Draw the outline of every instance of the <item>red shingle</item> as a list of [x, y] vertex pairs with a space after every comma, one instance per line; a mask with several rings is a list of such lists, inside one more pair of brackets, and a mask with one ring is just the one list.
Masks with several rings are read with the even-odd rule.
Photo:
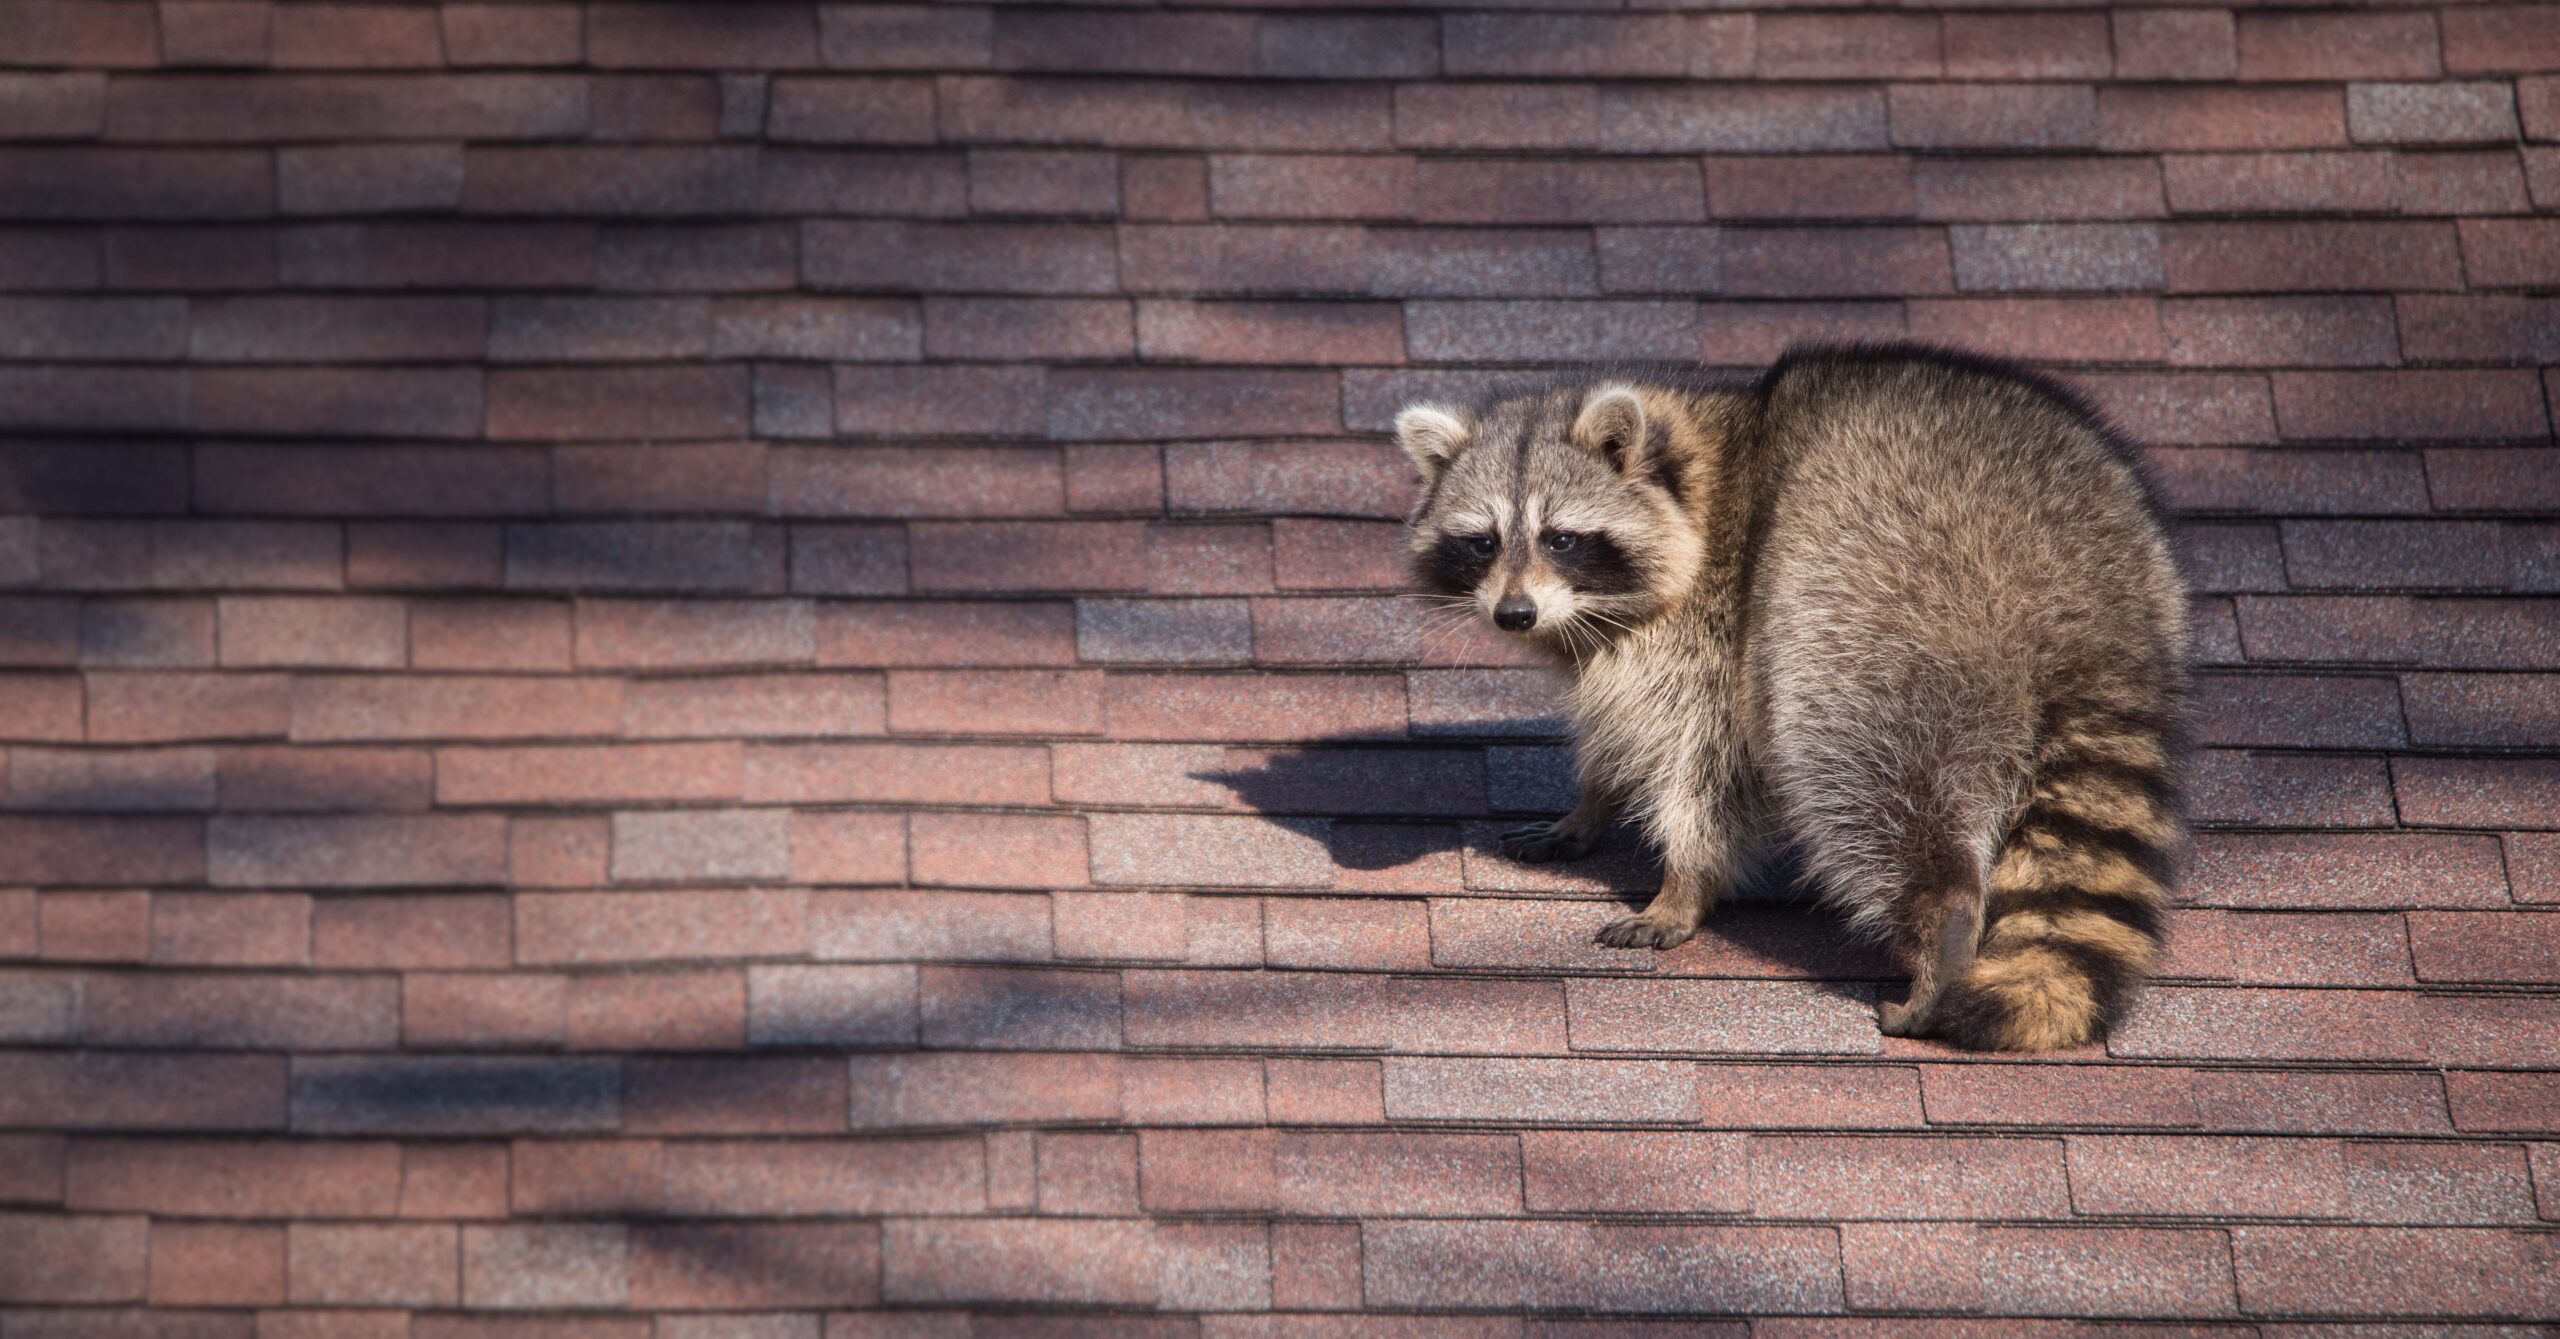
[[2516, 900], [2522, 902], [2560, 902], [2560, 835], [2537, 833], [2511, 833], [2504, 838], [2504, 850]]
[[1363, 1228], [1366, 1297], [1372, 1304], [1399, 1307], [1736, 1313], [1825, 1312], [1842, 1306], [1842, 1283], [1833, 1236], [1821, 1230], [1783, 1227], [1592, 1224], [1572, 1221], [1428, 1220]]
[[[2448, 361], [2529, 362], [2553, 355], [2554, 304], [2548, 299], [2522, 296], [2465, 295], [2406, 295], [2397, 300], [2403, 321], [2402, 346], [2413, 360]], [[2521, 498], [2506, 505], [2521, 508]], [[2530, 479], [2521, 482], [2530, 490]]]
[[2540, 389], [2530, 374], [2497, 371], [2409, 370], [2394, 372], [2278, 372], [2272, 379], [2279, 423], [2287, 439], [2402, 439], [2480, 440], [2544, 439], [2550, 432], [2549, 421], [2536, 395]]
[[1913, 173], [1925, 169], [1898, 155], [1821, 155], [1788, 158], [1760, 156], [1709, 157], [1706, 164], [1708, 210], [1716, 218], [1759, 219], [1801, 219], [1894, 218], [1915, 213]]
[[1441, 27], [1425, 15], [1378, 15], [1295, 13], [1265, 13], [1258, 26], [1256, 72], [1283, 77], [1365, 77], [1428, 76], [1439, 69]]
[[[1018, 11], [920, 5], [0, 5], [20, 73], [0, 75], [0, 357], [0, 561], [5, 761], [0, 976], [0, 1193], [29, 1227], [7, 1331], [587, 1339], [748, 1335], [1508, 1333], [1769, 1330], [2059, 1333], [2091, 1321], [2539, 1321], [2553, 1196], [2549, 910], [2560, 902], [2544, 700], [2560, 662], [2548, 418], [2560, 97], [2537, 7], [1703, 12]], [[1474, 397], [1556, 361], [1698, 361], [1747, 377], [1795, 342], [1915, 336], [2066, 368], [2154, 467], [2195, 587], [2195, 843], [2156, 983], [2109, 1041], [2033, 1061], [1877, 1037], [1872, 998], [1902, 967], [1822, 914], [1741, 904], [1663, 955], [1588, 943], [1661, 875], [1635, 834], [1566, 866], [1502, 859], [1488, 814], [1555, 813], [1575, 798], [1558, 699], [1530, 650], [1472, 625], [1428, 635], [1396, 529], [1416, 486], [1390, 425], [1407, 403]]]
[[2237, 72], [2237, 57], [2232, 46], [2232, 15], [2225, 10], [2117, 10], [2109, 15], [2109, 36], [2115, 39], [2115, 74], [2122, 79], [2226, 79]]
[[2552, 1099], [2556, 1082], [2549, 1074], [2455, 1071], [2444, 1076], [2455, 1128], [2467, 1131], [2492, 1131], [2550, 1133], [2554, 1125]]
[[1273, 1224], [1271, 1240], [1273, 1305], [1292, 1310], [1355, 1310], [1360, 1303], [1360, 1230], [1357, 1224]]
[[1414, 174], [1415, 216], [1424, 223], [1533, 225], [1601, 222], [1655, 224], [1701, 221], [1705, 216], [1702, 179], [1694, 164], [1658, 160], [1496, 159], [1424, 159]]
[[2512, 1145], [2394, 1143], [2348, 1144], [2345, 1154], [2350, 1199], [2360, 1217], [2381, 1223], [2460, 1224], [2533, 1223], [2534, 1200], [2523, 1151]]
[[1152, 361], [1276, 364], [1395, 363], [1403, 361], [1404, 335], [1399, 311], [1388, 304], [1214, 303], [1145, 300], [1136, 309], [1139, 356]]
[[[2111, 361], [2129, 355], [2158, 358], [2163, 346], [2157, 307], [2151, 299], [2064, 299], [2018, 298], [1952, 301], [1925, 300], [1909, 303], [1907, 319], [1910, 334], [1916, 338], [1971, 347], [1993, 355], [2043, 363]], [[2028, 287], [2072, 287], [2071, 283], [2049, 284], [2030, 281]]]
[[1931, 1124], [1968, 1124], [2174, 1127], [2196, 1125], [2200, 1118], [2186, 1070], [2155, 1067], [1932, 1065], [1921, 1070], [1920, 1089]]
[[1387, 89], [1376, 84], [1201, 83], [1167, 80], [1106, 86], [1075, 79], [1030, 77], [994, 78], [948, 76], [938, 82], [939, 115], [945, 138], [968, 142], [1094, 143], [1129, 148], [1310, 150], [1366, 150], [1386, 147], [1390, 131]]
[[575, 63], [583, 50], [583, 16], [563, 5], [460, 5], [447, 6], [442, 15], [442, 37], [447, 58], [454, 65], [556, 63]]
[[1983, 1293], [1980, 1271], [1981, 1242], [1976, 1228], [1965, 1224], [1844, 1223], [1841, 1228], [1841, 1249], [1848, 1299], [1851, 1307], [1870, 1309], [1979, 1311]]
[[[201, 894], [160, 897], [153, 902], [150, 958], [156, 962], [217, 966], [298, 966], [308, 964], [311, 954], [311, 902], [307, 897], [285, 894]], [[0, 943], [11, 942], [5, 932], [0, 932]]]
[[534, 1049], [558, 1047], [565, 1041], [569, 982], [558, 976], [420, 973], [403, 980], [401, 1035], [404, 1045]]
[[2098, 104], [2090, 86], [2067, 84], [1943, 84], [1896, 85], [1888, 95], [1894, 145], [1929, 149], [2019, 147], [2047, 149], [2095, 147], [2101, 134]]
[[1263, 915], [1264, 955], [1269, 966], [1377, 970], [1416, 970], [1430, 967], [1432, 960], [1425, 907], [1419, 902], [1366, 899], [1272, 898]]
[[2391, 991], [2212, 989], [2166, 987], [2148, 992], [2140, 1009], [2108, 1040], [2109, 1053], [2128, 1057], [2287, 1060], [2420, 1060], [2430, 1052], [2416, 997]]
[[2455, 242], [2441, 223], [2185, 223], [2163, 228], [2162, 251], [2168, 287], [2173, 292], [2243, 292], [2299, 290], [2448, 289], [2461, 287]]
[[[2098, 91], [2098, 145], [2111, 150], [2231, 150], [2341, 147], [2347, 143], [2343, 98], [2336, 89], [2311, 86], [2237, 87], [2200, 87], [2116, 85]], [[2200, 48], [2198, 58], [2210, 59], [2211, 46]]]
[[604, 5], [589, 18], [588, 54], [598, 64], [719, 68], [732, 66], [796, 68], [816, 64], [816, 32], [810, 7], [791, 3], [716, 7], [697, 5]]
[[1756, 1214], [1781, 1217], [1848, 1216], [1864, 1218], [2001, 1217], [2048, 1217], [2066, 1214], [2069, 1196], [2060, 1141], [1981, 1138], [1763, 1135], [1752, 1139], [1750, 1151], [1751, 1207]]
[[1983, 1229], [1981, 1269], [1986, 1309], [2010, 1314], [2209, 1317], [2234, 1315], [2237, 1311], [2228, 1242], [2221, 1231], [2171, 1229], [1991, 1227]]
[[2529, 5], [2494, 5], [2445, 13], [2441, 19], [2445, 66], [2450, 73], [2531, 72], [2548, 69], [2560, 61], [2560, 28], [2549, 13]]
[[2435, 17], [2424, 12], [2311, 14], [2243, 13], [2237, 16], [2239, 78], [2254, 81], [2334, 81], [2350, 79], [2428, 78], [2439, 74]]
[[2216, 825], [2275, 825], [2343, 828], [2388, 826], [2392, 821], [2389, 781], [2381, 759], [2229, 750], [2199, 752], [2191, 768], [2191, 814], [2200, 822]]
[[1102, 680], [1096, 673], [1076, 671], [896, 671], [888, 677], [890, 730], [899, 733], [1046, 734], [1090, 734], [1102, 729]]
[[1941, 293], [1952, 287], [1946, 237], [1937, 229], [1772, 229], [1729, 232], [1722, 240], [1721, 266], [1725, 291], [1741, 296], [1790, 297], [1852, 297]]
[[2400, 917], [2385, 915], [2193, 912], [2180, 914], [2171, 924], [2168, 960], [2160, 967], [2161, 975], [2275, 985], [2394, 986], [2412, 984], [2410, 955]]
[[31, 1303], [83, 1303], [140, 1302], [145, 1296], [151, 1225], [139, 1217], [63, 1217], [12, 1213], [0, 1217], [0, 1243], [9, 1247], [0, 1266], [0, 1295]]
[[2560, 802], [2560, 767], [2542, 760], [2407, 758], [2394, 761], [2393, 784], [2404, 817], [2410, 822], [2456, 827], [2521, 826], [2547, 821], [2553, 803]]
[[154, 1306], [243, 1306], [278, 1305], [285, 1301], [285, 1233], [281, 1227], [166, 1223], [157, 1225], [152, 1232], [148, 1299]]
[[1015, 1121], [1090, 1122], [1116, 1119], [1121, 1112], [1120, 1073], [1117, 1056], [1077, 1054], [1021, 1054], [940, 1052], [915, 1055], [861, 1056], [852, 1060], [852, 1125], [857, 1129], [929, 1127]]
[[1874, 1053], [1877, 1044], [1871, 1015], [1863, 1002], [1792, 983], [1684, 981], [1568, 980], [1573, 1039], [1576, 1049], [1603, 1051], [1700, 1051], [1743, 1054]]
[[288, 1227], [289, 1297], [295, 1303], [428, 1307], [458, 1304], [459, 1256], [457, 1229], [439, 1226], [317, 1226], [296, 1223]]
[[890, 1223], [884, 1245], [884, 1296], [895, 1302], [1040, 1301], [1151, 1307], [1157, 1299], [1155, 1225], [1143, 1219], [1101, 1219], [1078, 1222], [1024, 1219], [916, 1218]]
[[2560, 918], [2511, 912], [2420, 912], [2410, 916], [2409, 935], [2420, 979], [2429, 981], [2543, 984], [2560, 979]]
[[1365, 218], [1410, 219], [1415, 213], [1415, 164], [1408, 156], [1237, 155], [1214, 158], [1209, 165], [1210, 209], [1220, 218]]
[[1271, 1207], [1294, 1216], [1418, 1217], [1515, 1213], [1521, 1209], [1522, 1156], [1518, 1142], [1508, 1135], [1419, 1133], [1307, 1132], [1278, 1134], [1271, 1149]]
[[2252, 1311], [2279, 1310], [2316, 1315], [2413, 1315], [2450, 1310], [2469, 1315], [2520, 1317], [2540, 1314], [2560, 1304], [2547, 1237], [2480, 1229], [2401, 1229], [2358, 1227], [2245, 1227], [2233, 1231], [2231, 1245], [2242, 1300]]
[[1940, 25], [1932, 16], [1892, 14], [1772, 14], [1755, 23], [1756, 75], [1768, 79], [1808, 79], [1930, 77], [1940, 73]]
[[2339, 1145], [2326, 1140], [2165, 1136], [2075, 1136], [2067, 1142], [2074, 1207], [2082, 1213], [2114, 1215], [2315, 1218], [2343, 1216], [2349, 1203], [2346, 1170]]
[[2458, 225], [2466, 270], [2474, 285], [2548, 287], [2560, 273], [2560, 229], [2536, 220], [2463, 220]]
[[1303, 1124], [1376, 1124], [1385, 1121], [1381, 1067], [1377, 1061], [1336, 1059], [1286, 1059], [1274, 1057], [1263, 1063], [1263, 1082], [1269, 1115], [1273, 1122]]
[[801, 952], [806, 942], [805, 896], [797, 891], [682, 891], [527, 895], [516, 899], [516, 958], [523, 963], [602, 963], [784, 955]]
[[641, 1226], [631, 1232], [630, 1304], [635, 1308], [720, 1309], [809, 1306], [871, 1307], [880, 1301], [880, 1227], [867, 1223]]
[[2449, 83], [2428, 84], [2396, 83], [2353, 84], [2348, 87], [2348, 125], [2351, 138], [2360, 143], [2493, 144], [2510, 141], [2516, 133], [2517, 114], [2512, 90], [2503, 82]]
[[1740, 1136], [1680, 1132], [1528, 1131], [1520, 1136], [1527, 1208], [1533, 1211], [1621, 1213], [1648, 1212], [1687, 1213], [1743, 1212], [1749, 1205], [1750, 1141]]
[[1199, 293], [1366, 293], [1373, 262], [1363, 251], [1364, 229], [1345, 226], [1267, 226], [1228, 224], [1211, 227], [1132, 224], [1121, 229], [1117, 267], [1121, 285], [1132, 292]]
[[285, 1124], [287, 1071], [282, 1056], [175, 1054], [139, 1055], [34, 1051], [0, 1056], [0, 1113], [14, 1127], [105, 1130], [169, 1130], [195, 1133], [283, 1129]]

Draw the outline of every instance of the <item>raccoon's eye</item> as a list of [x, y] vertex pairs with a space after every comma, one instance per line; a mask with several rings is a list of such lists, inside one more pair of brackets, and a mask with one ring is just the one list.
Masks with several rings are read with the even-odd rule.
[[1576, 532], [1558, 531], [1549, 534], [1546, 538], [1546, 544], [1552, 551], [1563, 552], [1573, 549], [1581, 537]]
[[1479, 557], [1490, 557], [1497, 553], [1500, 546], [1497, 537], [1487, 534], [1472, 535], [1467, 541], [1471, 552]]

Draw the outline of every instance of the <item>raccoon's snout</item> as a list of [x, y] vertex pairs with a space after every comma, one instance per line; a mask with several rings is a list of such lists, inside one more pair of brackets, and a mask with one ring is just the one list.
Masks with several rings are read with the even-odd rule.
[[1524, 595], [1513, 595], [1504, 598], [1494, 606], [1493, 619], [1497, 627], [1505, 631], [1518, 632], [1532, 629], [1538, 620], [1538, 610], [1534, 601]]

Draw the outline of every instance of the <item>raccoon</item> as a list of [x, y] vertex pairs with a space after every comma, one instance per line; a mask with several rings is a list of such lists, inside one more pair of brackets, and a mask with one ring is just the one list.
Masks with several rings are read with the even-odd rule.
[[1753, 384], [1715, 385], [1685, 373], [1568, 384], [1464, 407], [1418, 404], [1399, 414], [1395, 432], [1425, 480], [1408, 527], [1418, 584], [1548, 652], [1565, 675], [1582, 794], [1572, 813], [1504, 833], [1503, 851], [1530, 862], [1583, 856], [1620, 817], [1635, 819], [1661, 852], [1664, 882], [1648, 906], [1597, 931], [1607, 946], [1669, 948], [1688, 939], [1747, 862], [1783, 846], [1852, 928], [1887, 941], [1912, 978], [1906, 999], [1879, 1008], [1881, 1030], [1977, 1049], [2043, 1050], [2089, 1042], [2119, 1018], [2161, 948], [2160, 914], [2184, 836], [2178, 794], [2187, 599], [2144, 479], [2125, 443], [2068, 393], [2008, 365], [1922, 345], [1793, 348]]

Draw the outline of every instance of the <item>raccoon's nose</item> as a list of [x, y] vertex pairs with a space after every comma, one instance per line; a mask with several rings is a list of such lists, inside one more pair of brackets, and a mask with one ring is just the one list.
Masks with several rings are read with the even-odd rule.
[[1535, 603], [1526, 596], [1511, 596], [1501, 600], [1494, 608], [1493, 617], [1498, 629], [1515, 632], [1528, 630], [1536, 624], [1538, 615]]

